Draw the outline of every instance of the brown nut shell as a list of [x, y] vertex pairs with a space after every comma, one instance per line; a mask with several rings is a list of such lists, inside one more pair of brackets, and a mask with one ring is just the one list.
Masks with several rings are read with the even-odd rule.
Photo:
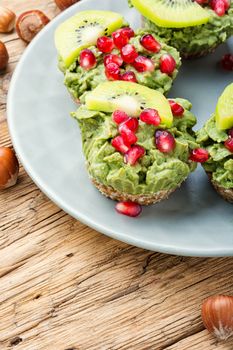
[[0, 190], [5, 189], [12, 186], [16, 184], [18, 176], [19, 168], [19, 164], [15, 154], [10, 148], [6, 147], [0, 147]]
[[216, 295], [208, 298], [203, 302], [202, 307], [202, 319], [204, 324], [208, 331], [214, 335], [217, 339], [222, 340], [226, 340], [233, 335], [233, 296], [220, 295]]
[[3, 33], [7, 33], [12, 31], [14, 27], [15, 23], [16, 16], [15, 13], [10, 10], [10, 9], [0, 6], [0, 32]]
[[55, 0], [56, 5], [58, 6], [61, 11], [62, 9], [62, 11], [71, 6], [79, 1], [80, 0]]
[[1, 70], [5, 69], [7, 65], [9, 60], [9, 56], [8, 52], [4, 43], [0, 41], [0, 70]]
[[31, 41], [36, 35], [50, 20], [44, 13], [38, 10], [30, 10], [32, 11], [27, 11], [23, 13], [17, 18], [16, 25], [16, 30], [18, 35], [21, 39], [27, 43], [31, 42]]

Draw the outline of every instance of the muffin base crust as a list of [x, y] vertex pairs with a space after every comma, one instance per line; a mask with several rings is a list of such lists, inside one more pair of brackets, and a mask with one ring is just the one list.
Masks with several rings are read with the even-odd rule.
[[176, 190], [182, 184], [179, 184], [176, 188], [169, 190], [162, 190], [157, 192], [153, 194], [144, 194], [136, 195], [124, 193], [117, 191], [110, 186], [106, 186], [97, 181], [93, 178], [91, 178], [91, 179], [93, 183], [100, 192], [107, 197], [113, 199], [111, 200], [120, 201], [129, 201], [137, 203], [141, 205], [149, 205], [157, 203], [163, 200], [168, 198], [168, 196]]
[[217, 182], [213, 180], [212, 175], [213, 174], [208, 172], [207, 174], [211, 182], [211, 183], [218, 194], [221, 196], [227, 201], [231, 203], [233, 203], [233, 187], [232, 189], [228, 189], [221, 186]]

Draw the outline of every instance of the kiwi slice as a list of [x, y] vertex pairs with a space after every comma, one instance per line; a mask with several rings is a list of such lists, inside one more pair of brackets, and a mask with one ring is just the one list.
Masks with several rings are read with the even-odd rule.
[[116, 110], [121, 110], [132, 116], [139, 116], [142, 110], [149, 108], [153, 108], [157, 110], [161, 118], [161, 123], [167, 127], [172, 126], [173, 116], [168, 101], [163, 94], [158, 91], [149, 88], [132, 82], [115, 81], [111, 82], [107, 82], [101, 83], [98, 87], [88, 94], [86, 96], [85, 101], [87, 109], [105, 112], [112, 112]]
[[98, 11], [91, 10], [87, 11], [80, 12], [75, 15], [64, 22], [56, 29], [55, 36], [55, 45], [57, 49], [58, 53], [66, 66], [69, 67], [75, 60], [79, 54], [81, 50], [91, 45], [95, 45], [98, 37], [105, 35], [110, 35], [114, 31], [122, 26], [124, 22], [123, 16], [117, 13], [109, 11]]
[[163, 27], [178, 28], [201, 25], [208, 22], [210, 16], [209, 12], [195, 1], [191, 0], [131, 0], [134, 7], [144, 15], [144, 16], [157, 25]]
[[233, 127], [233, 83], [226, 87], [221, 96], [219, 97], [218, 102], [216, 108], [216, 124], [218, 129], [223, 130], [229, 129]]

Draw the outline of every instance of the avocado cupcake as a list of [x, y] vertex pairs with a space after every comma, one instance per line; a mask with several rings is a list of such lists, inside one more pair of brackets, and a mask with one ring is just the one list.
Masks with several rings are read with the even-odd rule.
[[138, 83], [165, 93], [169, 91], [176, 76], [181, 63], [180, 56], [177, 50], [160, 41], [152, 34], [151, 30], [140, 29], [135, 32], [128, 25], [120, 14], [108, 11], [85, 11], [80, 12], [63, 23], [57, 28], [55, 35], [55, 42], [59, 58], [59, 66], [65, 76], [65, 84], [75, 100], [79, 100], [82, 95], [94, 89], [101, 83], [107, 80], [120, 80]]
[[213, 51], [220, 44], [226, 41], [233, 33], [233, 4], [231, 0], [172, 0], [129, 0], [130, 6], [134, 6], [143, 16], [143, 20], [145, 29], [151, 29], [155, 34], [168, 44], [176, 48], [184, 58], [193, 58], [203, 56]]
[[230, 84], [224, 91], [220, 97], [215, 112], [205, 124], [197, 133], [197, 140], [208, 153], [207, 160], [203, 165], [204, 168], [212, 184], [217, 192], [226, 200], [233, 203], [233, 84]]
[[130, 82], [115, 81], [102, 83], [95, 89], [86, 95], [82, 105], [73, 115], [77, 120], [81, 130], [83, 147], [88, 173], [94, 185], [106, 196], [118, 201], [129, 201], [144, 205], [156, 203], [166, 198], [178, 188], [181, 184], [196, 167], [196, 162], [189, 159], [190, 155], [198, 146], [195, 140], [195, 135], [192, 129], [196, 122], [196, 118], [191, 112], [191, 103], [183, 99], [177, 99], [167, 100], [160, 92], [138, 84]]

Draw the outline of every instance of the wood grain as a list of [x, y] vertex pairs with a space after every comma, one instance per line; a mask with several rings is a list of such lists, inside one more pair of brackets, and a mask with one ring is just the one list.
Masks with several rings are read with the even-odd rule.
[[[14, 188], [0, 192], [0, 349], [35, 350], [116, 350], [121, 349], [146, 350], [207, 350], [211, 349], [226, 350], [233, 350], [233, 341], [218, 344], [204, 329], [200, 316], [200, 306], [203, 299], [212, 294], [220, 293], [233, 294], [233, 258], [204, 259], [169, 256], [136, 248], [106, 237], [96, 232], [68, 216], [45, 197], [33, 183], [21, 166], [18, 184]], [[15, 33], [0, 36], [6, 44], [11, 57], [7, 72], [0, 76], [0, 144], [11, 146], [6, 121], [6, 97], [12, 73], [25, 47]], [[39, 8], [52, 18], [59, 12], [52, 0], [33, 0], [30, 4], [30, 8]], [[1, 4], [13, 9], [17, 14], [29, 8], [29, 2], [21, 0], [2, 0]]]

